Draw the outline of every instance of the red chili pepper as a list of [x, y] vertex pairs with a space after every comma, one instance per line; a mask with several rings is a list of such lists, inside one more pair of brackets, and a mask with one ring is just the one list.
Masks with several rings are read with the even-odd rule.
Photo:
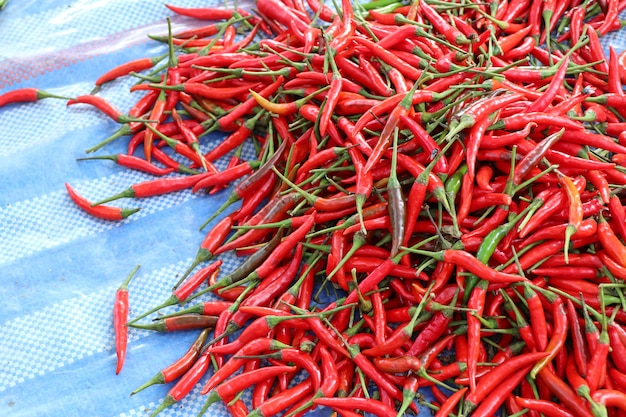
[[543, 400], [530, 398], [524, 398], [515, 396], [515, 400], [519, 406], [525, 408], [539, 412], [546, 416], [552, 417], [556, 417], [560, 416], [565, 417], [573, 417], [574, 415], [564, 408], [550, 401]]
[[234, 10], [230, 9], [216, 8], [211, 8], [207, 7], [203, 8], [186, 8], [172, 5], [168, 4], [164, 4], [167, 8], [176, 13], [181, 15], [190, 17], [201, 20], [218, 20], [229, 19], [233, 17]]
[[428, 20], [435, 28], [441, 34], [453, 45], [465, 45], [470, 43], [467, 37], [458, 29], [446, 21], [436, 10], [426, 3], [420, 3], [419, 7], [421, 12], [424, 14], [424, 18]]
[[175, 316], [161, 319], [156, 322], [148, 324], [138, 324], [129, 322], [127, 326], [148, 330], [152, 330], [160, 332], [170, 332], [186, 330], [212, 328], [214, 327], [217, 321], [217, 317], [197, 314], [183, 314]]
[[289, 348], [289, 346], [269, 338], [260, 338], [250, 342], [243, 347], [208, 379], [203, 388], [203, 392], [209, 392], [225, 380], [242, 366], [248, 360], [241, 357], [246, 356], [258, 355], [267, 351]]
[[549, 352], [549, 355], [539, 361], [532, 369], [530, 373], [531, 377], [535, 378], [538, 373], [543, 369], [555, 358], [559, 351], [564, 347], [568, 331], [568, 325], [567, 316], [562, 298], [557, 296], [551, 296], [550, 300], [552, 304], [552, 314], [554, 323], [553, 325], [552, 336], [546, 347], [546, 352]]
[[220, 401], [229, 402], [240, 393], [249, 387], [270, 378], [280, 375], [293, 372], [297, 370], [297, 366], [269, 366], [242, 373], [233, 377], [226, 382], [218, 386], [209, 392], [205, 403], [199, 413], [200, 416], [214, 403]]
[[133, 319], [130, 323], [133, 323], [147, 316], [152, 313], [168, 306], [183, 303], [208, 277], [216, 272], [218, 272], [222, 264], [221, 259], [199, 270], [180, 286], [178, 285], [186, 278], [186, 274], [174, 288], [170, 297], [162, 303]]
[[16, 90], [10, 91], [0, 95], [0, 107], [6, 106], [6, 105], [14, 103], [29, 102], [34, 102], [42, 99], [49, 98], [57, 98], [65, 100], [70, 100], [70, 98], [65, 97], [57, 95], [41, 90], [34, 88], [22, 88]]
[[[220, 128], [224, 130], [236, 130], [236, 121], [250, 112], [258, 105], [256, 100], [254, 97], [250, 97], [236, 106], [227, 114], [219, 118], [217, 122]], [[268, 85], [257, 93], [262, 97], [266, 98], [277, 91], [280, 86], [284, 83], [284, 76], [279, 76], [274, 82]]]
[[115, 221], [124, 219], [140, 210], [140, 208], [129, 209], [107, 206], [95, 206], [89, 201], [75, 191], [73, 187], [71, 187], [69, 183], [65, 183], [67, 191], [70, 197], [78, 206], [80, 208], [87, 213], [93, 216], [101, 219]]
[[128, 75], [132, 72], [140, 72], [151, 68], [164, 59], [168, 54], [163, 54], [158, 56], [150, 58], [142, 58], [133, 60], [120, 65], [110, 70], [103, 74], [95, 81], [95, 85], [99, 86], [105, 83], [116, 79], [122, 76]]
[[187, 351], [178, 359], [170, 365], [157, 373], [154, 377], [138, 388], [132, 391], [130, 395], [133, 395], [155, 384], [164, 384], [172, 382], [182, 376], [196, 361], [199, 358], [201, 349], [211, 330], [208, 328], [201, 331], [197, 338]]
[[357, 397], [350, 397], [346, 398], [318, 398], [313, 400], [315, 404], [326, 406], [340, 411], [345, 408], [350, 409], [358, 409], [363, 411], [380, 417], [396, 415], [396, 410], [390, 407], [381, 401], [370, 398], [369, 399]]
[[101, 111], [113, 120], [119, 123], [123, 123], [138, 122], [138, 119], [127, 116], [123, 114], [112, 104], [103, 98], [95, 95], [82, 95], [67, 101], [67, 106], [78, 104], [89, 104]]
[[174, 386], [170, 389], [160, 405], [154, 410], [152, 415], [156, 415], [168, 407], [171, 406], [180, 401], [189, 394], [194, 387], [207, 371], [210, 363], [210, 355], [201, 355], [194, 363], [190, 369], [185, 372]]
[[183, 177], [173, 177], [147, 181], [135, 184], [123, 191], [113, 196], [92, 204], [94, 208], [104, 203], [123, 198], [143, 198], [156, 196], [173, 192], [179, 191], [193, 187], [203, 176], [202, 174]]
[[[165, 90], [161, 90], [157, 99], [150, 113], [149, 120], [154, 120], [160, 122], [165, 110], [166, 102], [167, 104]], [[149, 129], [145, 131], [144, 140], [143, 144], [145, 157], [148, 162], [150, 162], [152, 156], [153, 136], [154, 134], [152, 130]], [[157, 122], [150, 122], [145, 126], [151, 126], [155, 129], [157, 125]]]
[[115, 340], [117, 360], [116, 374], [119, 374], [123, 366], [126, 354], [128, 337], [128, 328], [126, 324], [128, 318], [129, 306], [129, 298], [128, 286], [131, 280], [139, 269], [139, 266], [136, 266], [118, 289], [116, 290], [113, 311], [113, 324], [115, 336]]
[[89, 157], [77, 158], [77, 160], [100, 160], [105, 159], [113, 161], [119, 165], [128, 168], [136, 170], [158, 176], [163, 176], [171, 173], [175, 170], [172, 167], [162, 168], [148, 162], [144, 159], [133, 155], [124, 154], [120, 154], [108, 155]]
[[616, 407], [623, 411], [626, 411], [626, 393], [620, 391], [607, 389], [603, 389], [595, 392], [592, 395], [593, 400], [599, 403], [609, 407]]
[[520, 369], [509, 375], [509, 377], [491, 391], [475, 410], [472, 415], [478, 417], [484, 417], [493, 415], [504, 401], [505, 399], [522, 380], [526, 375], [531, 366], [527, 366]]

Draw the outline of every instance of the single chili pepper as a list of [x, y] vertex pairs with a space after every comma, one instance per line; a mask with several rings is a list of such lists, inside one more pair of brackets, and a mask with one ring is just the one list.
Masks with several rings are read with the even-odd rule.
[[523, 95], [516, 93], [513, 93], [500, 96], [491, 97], [479, 100], [473, 103], [462, 112], [460, 116], [454, 118], [451, 123], [451, 127], [449, 131], [446, 135], [446, 138], [452, 138], [458, 133], [465, 129], [473, 126], [478, 122], [489, 116], [492, 113], [522, 99]]
[[374, 327], [374, 335], [377, 343], [384, 343], [386, 336], [386, 326], [387, 328], [386, 312], [380, 292], [374, 292], [370, 298], [372, 303], [372, 307]]
[[123, 366], [126, 354], [128, 338], [128, 328], [126, 323], [128, 318], [129, 307], [128, 292], [128, 286], [131, 280], [139, 269], [139, 266], [136, 266], [122, 284], [116, 291], [113, 310], [113, 324], [115, 336], [115, 340], [117, 360], [116, 374], [119, 374]]
[[260, 161], [245, 161], [235, 166], [217, 173], [210, 172], [202, 176], [199, 180], [195, 182], [192, 188], [192, 192], [198, 192], [199, 190], [211, 187], [223, 185], [227, 185], [251, 173], [260, 166]]
[[609, 370], [609, 374], [611, 378], [617, 387], [620, 387], [622, 390], [626, 385], [626, 374], [623, 373], [614, 368], [610, 368]]
[[[165, 111], [165, 107], [167, 103], [167, 96], [165, 90], [161, 90], [158, 96], [150, 113], [149, 120], [161, 121]], [[148, 162], [152, 161], [151, 160], [152, 154], [153, 140], [154, 132], [150, 129], [145, 131], [143, 144], [145, 157]], [[150, 127], [156, 128], [158, 122], [150, 122], [145, 125]]]
[[513, 180], [515, 184], [520, 184], [530, 173], [537, 165], [546, 154], [562, 137], [566, 129], [562, 129], [557, 132], [547, 137], [539, 144], [526, 154], [520, 163], [515, 167]]
[[419, 6], [420, 11], [424, 14], [424, 18], [433, 25], [437, 32], [441, 33], [452, 45], [465, 45], [470, 43], [467, 37], [457, 28], [449, 23], [429, 5], [421, 2]]
[[539, 381], [547, 386], [550, 390], [568, 410], [581, 417], [591, 417], [592, 415], [585, 403], [582, 400], [572, 389], [572, 388], [548, 368], [544, 368], [538, 373]]
[[[98, 144], [86, 150], [87, 154], [93, 152], [99, 149], [121, 137], [127, 135], [137, 132], [145, 125], [139, 122], [134, 122], [132, 123], [123, 125], [113, 134]], [[150, 91], [141, 98], [129, 111], [129, 117], [138, 118], [147, 113], [154, 104], [158, 97], [159, 92], [155, 90], [154, 91]], [[129, 152], [131, 155], [133, 152]]]
[[608, 332], [610, 343], [611, 349], [610, 354], [613, 363], [619, 372], [626, 372], [626, 356], [622, 356], [626, 353], [626, 344], [624, 344], [620, 338], [620, 334], [618, 329], [619, 325], [613, 322], [608, 324]]
[[148, 330], [154, 330], [160, 332], [168, 332], [185, 330], [198, 329], [213, 328], [217, 321], [217, 316], [210, 316], [195, 314], [186, 314], [159, 320], [155, 323], [147, 324], [128, 323], [128, 326]]
[[65, 186], [70, 197], [78, 206], [80, 208], [87, 213], [97, 218], [112, 221], [122, 220], [139, 211], [140, 208], [129, 209], [107, 206], [95, 206], [84, 197], [77, 193], [73, 187], [71, 187], [69, 183], [65, 183]]
[[532, 326], [531, 326], [537, 349], [542, 352], [545, 351], [548, 345], [548, 331], [546, 327], [546, 319], [541, 302], [538, 295], [530, 286], [526, 285], [524, 288], [524, 297], [528, 305], [528, 310], [530, 313], [530, 319]]
[[454, 413], [455, 408], [464, 396], [468, 389], [467, 387], [463, 387], [458, 390], [450, 395], [444, 402], [442, 402], [439, 408], [435, 414], [435, 417], [446, 417], [452, 413]]
[[618, 235], [623, 239], [626, 239], [626, 212], [621, 202], [619, 197], [614, 195], [610, 197], [608, 206], [611, 217], [615, 219], [615, 221], [611, 223], [615, 228], [614, 232]]
[[67, 106], [78, 104], [89, 104], [101, 111], [113, 120], [119, 123], [141, 122], [140, 120], [123, 114], [112, 104], [103, 98], [95, 95], [82, 95], [75, 98], [73, 98], [67, 101]]
[[611, 344], [610, 343], [609, 334], [607, 328], [606, 317], [603, 317], [602, 322], [602, 326], [596, 347], [590, 354], [590, 358], [588, 363], [587, 372], [585, 378], [591, 391], [594, 392], [601, 387], [601, 379], [603, 375], [606, 375], [607, 367], [607, 360]]
[[[168, 155], [162, 150], [158, 147], [153, 147], [152, 152], [154, 159], [166, 166], [170, 168], [179, 173], [194, 175], [196, 174], [200, 174], [200, 172], [178, 162]], [[138, 143], [143, 142], [143, 134]], [[144, 131], [140, 133], [145, 133]]]
[[573, 303], [570, 299], [565, 299], [566, 305], [567, 315], [570, 331], [571, 329], [571, 337], [573, 349], [573, 355], [571, 355], [574, 359], [577, 368], [581, 375], [586, 376], [587, 372], [587, 367], [588, 353], [583, 334], [575, 307]]
[[226, 383], [221, 384], [209, 392], [205, 403], [198, 414], [203, 415], [210, 406], [219, 401], [230, 402], [235, 396], [249, 387], [270, 378], [283, 374], [294, 372], [298, 368], [295, 366], [269, 366], [242, 373], [229, 379]]
[[566, 129], [562, 136], [561, 141], [594, 147], [617, 153], [623, 153], [626, 151], [626, 147], [625, 147], [614, 141], [614, 139], [608, 136], [603, 135], [586, 131], [578, 131], [576, 132]]
[[525, 408], [539, 412], [546, 416], [555, 417], [560, 416], [567, 417], [571, 417], [575, 416], [563, 407], [550, 401], [528, 398], [523, 398], [515, 395], [515, 400], [519, 406]]
[[133, 155], [123, 154], [119, 154], [98, 156], [77, 158], [77, 160], [110, 160], [121, 166], [158, 176], [163, 176], [171, 173], [175, 170], [170, 167], [162, 168], [148, 162], [144, 159]]
[[[226, 310], [232, 307], [234, 303], [231, 301], [213, 300], [215, 301], [207, 301], [199, 303], [183, 309], [177, 310], [171, 313], [158, 316], [162, 319], [184, 314], [194, 314], [218, 316]], [[218, 269], [209, 277], [209, 281], [218, 275], [219, 271]]]
[[415, 250], [407, 248], [409, 252], [426, 256], [438, 260], [452, 263], [463, 268], [473, 274], [484, 280], [495, 283], [516, 282], [525, 281], [524, 277], [495, 270], [477, 260], [472, 254], [461, 250], [450, 249], [436, 252], [431, 252], [419, 250]]
[[[217, 120], [217, 125], [222, 129], [227, 131], [232, 130], [237, 130], [236, 121], [250, 112], [258, 105], [256, 100], [253, 96], [240, 103], [234, 107], [228, 113]], [[262, 97], [266, 98], [277, 91], [280, 86], [284, 83], [284, 77], [281, 75], [272, 83], [263, 88], [263, 89], [257, 93]]]
[[420, 355], [424, 350], [438, 339], [444, 334], [453, 318], [454, 312], [453, 308], [456, 304], [458, 295], [458, 291], [456, 291], [448, 307], [438, 311], [428, 323], [420, 332], [410, 348], [407, 352], [408, 355]]
[[207, 7], [199, 8], [188, 8], [180, 7], [169, 4], [165, 4], [166, 7], [177, 14], [190, 17], [201, 20], [218, 20], [229, 19], [233, 17], [234, 10], [218, 8], [211, 8]]
[[421, 363], [417, 357], [406, 355], [401, 356], [387, 357], [377, 357], [372, 360], [373, 364], [382, 372], [392, 374], [403, 373], [411, 371], [414, 372], [418, 372], [422, 367]]
[[210, 327], [202, 330], [194, 342], [186, 352], [177, 360], [159, 372], [147, 382], [138, 388], [131, 392], [131, 396], [155, 384], [164, 384], [172, 382], [180, 377], [188, 370], [189, 370], [199, 357], [202, 346], [206, 340], [211, 330]]
[[247, 417], [268, 417], [277, 414], [295, 404], [296, 404], [310, 394], [313, 388], [313, 384], [310, 380], [306, 380], [295, 386], [282, 391], [278, 394], [273, 396], [262, 403], [256, 409], [249, 413]]
[[151, 180], [135, 184], [123, 191], [113, 196], [92, 204], [94, 208], [104, 203], [123, 198], [146, 198], [169, 193], [179, 191], [193, 187], [194, 184], [202, 178], [202, 174], [183, 177], [176, 177]]
[[535, 378], [540, 371], [550, 363], [556, 356], [559, 350], [563, 348], [567, 337], [568, 329], [567, 313], [566, 313], [562, 298], [553, 294], [547, 292], [543, 292], [543, 295], [549, 299], [552, 305], [553, 326], [552, 335], [546, 347], [546, 352], [549, 352], [549, 355], [539, 361], [532, 369], [530, 373], [531, 378]]
[[349, 397], [347, 398], [318, 398], [314, 400], [315, 404], [326, 406], [335, 409], [340, 410], [344, 408], [351, 409], [358, 409], [377, 416], [395, 416], [397, 411], [380, 401], [370, 398], [369, 399], [357, 397]]
[[183, 303], [189, 296], [194, 291], [211, 275], [220, 269], [223, 261], [219, 260], [199, 270], [180, 286], [176, 285], [172, 291], [172, 295], [161, 304], [143, 313], [139, 316], [134, 318], [130, 323], [133, 323], [163, 308], [177, 304]]
[[616, 407], [623, 411], [626, 411], [626, 393], [616, 390], [606, 389], [596, 390], [592, 395], [593, 400], [599, 403], [609, 407]]
[[566, 129], [566, 132], [570, 130], [577, 131], [581, 131], [584, 126], [580, 123], [564, 116], [541, 112], [534, 113], [527, 113], [511, 115], [501, 119], [491, 125], [489, 130], [503, 130], [512, 131], [521, 129], [528, 125], [530, 120], [540, 126], [549, 126], [557, 128], [562, 128]]
[[[397, 143], [398, 137], [394, 134], [393, 145], [393, 152], [391, 170], [387, 185], [387, 194], [389, 214], [391, 225], [391, 234], [392, 244], [389, 256], [393, 257], [398, 254], [400, 246], [405, 241], [406, 221], [406, 211], [405, 202], [400, 183], [397, 176]], [[364, 169], [367, 173], [367, 163]], [[372, 160], [369, 158], [368, 163]]]
[[478, 417], [493, 415], [505, 400], [505, 399], [524, 378], [531, 366], [529, 365], [520, 369], [519, 369], [512, 374], [491, 391], [474, 411], [472, 415]]
[[615, 234], [604, 217], [600, 214], [598, 225], [598, 237], [607, 254], [616, 262], [620, 265], [626, 267], [626, 249], [619, 239]]
[[12, 103], [33, 102], [43, 99], [48, 98], [56, 98], [65, 100], [69, 100], [72, 98], [65, 97], [34, 88], [20, 88], [0, 95], [0, 107], [2, 107]]

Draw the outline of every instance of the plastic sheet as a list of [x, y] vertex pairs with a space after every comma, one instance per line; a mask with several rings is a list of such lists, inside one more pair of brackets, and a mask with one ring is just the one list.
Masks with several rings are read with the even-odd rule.
[[[89, 148], [115, 131], [116, 124], [87, 106], [66, 107], [64, 101], [48, 99], [34, 103], [0, 109], [0, 300], [0, 416], [144, 416], [156, 407], [170, 386], [155, 386], [129, 398], [129, 393], [186, 351], [197, 333], [167, 335], [131, 330], [126, 364], [120, 375], [116, 376], [111, 311], [115, 290], [137, 263], [142, 266], [131, 285], [131, 315], [139, 314], [167, 297], [173, 279], [189, 265], [204, 234], [197, 228], [227, 198], [228, 190], [210, 197], [185, 192], [139, 201], [123, 201], [119, 203], [143, 208], [125, 222], [117, 223], [96, 220], [79, 211], [68, 198], [64, 185], [67, 181], [88, 198], [96, 199], [118, 192], [133, 183], [149, 177], [100, 161], [76, 161]], [[161, 1], [145, 0], [98, 1], [14, 0], [0, 14], [0, 93], [22, 87], [35, 87], [66, 96], [89, 93], [97, 76], [107, 69], [136, 58], [164, 53], [166, 47], [147, 38], [147, 34], [166, 34], [166, 17], [171, 15]], [[124, 79], [103, 87], [101, 95], [126, 112], [138, 97], [127, 92], [133, 80]], [[196, 388], [188, 398], [162, 412], [163, 416], [195, 416], [203, 403]], [[602, 40], [622, 51], [626, 45], [623, 30]], [[205, 6], [211, 2], [196, 0], [177, 0], [175, 4], [186, 7]], [[228, 415], [221, 404], [212, 405], [207, 415], [216, 417]], [[198, 23], [179, 17], [173, 19], [174, 26], [180, 28]], [[107, 154], [125, 150], [122, 141], [106, 147]], [[225, 269], [234, 266], [238, 260], [225, 258]], [[328, 415], [328, 411], [318, 410], [309, 415]], [[431, 414], [425, 407], [420, 415]]]

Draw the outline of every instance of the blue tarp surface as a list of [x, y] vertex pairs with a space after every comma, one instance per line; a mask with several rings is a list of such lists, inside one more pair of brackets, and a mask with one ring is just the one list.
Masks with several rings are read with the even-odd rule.
[[[118, 192], [134, 183], [151, 178], [102, 161], [76, 161], [91, 147], [118, 129], [116, 124], [89, 106], [66, 106], [63, 100], [46, 99], [32, 104], [6, 106], [0, 112], [0, 416], [130, 417], [146, 415], [160, 403], [170, 386], [154, 386], [132, 397], [128, 394], [182, 354], [196, 337], [196, 332], [172, 335], [131, 330], [125, 367], [120, 375], [115, 375], [116, 360], [112, 324], [112, 307], [115, 290], [136, 264], [142, 265], [131, 285], [131, 316], [141, 313], [167, 297], [173, 281], [189, 266], [203, 237], [198, 228], [228, 196], [228, 190], [212, 196], [184, 192], [142, 200], [121, 200], [119, 206], [143, 208], [140, 212], [120, 223], [95, 220], [75, 207], [66, 193], [64, 183], [68, 182], [92, 201]], [[147, 34], [166, 34], [166, 17], [173, 15], [159, 0], [79, 1], [45, 0], [12, 0], [0, 14], [0, 93], [24, 87], [35, 87], [70, 97], [91, 92], [94, 80], [104, 71], [129, 60], [165, 53], [166, 47], [148, 39]], [[127, 91], [135, 80], [125, 78], [104, 87], [100, 94], [126, 112], [139, 97]], [[195, 416], [203, 403], [197, 388], [189, 397], [160, 414], [166, 416]], [[623, 31], [603, 40], [622, 51], [626, 44]], [[124, 140], [105, 147], [99, 154], [124, 152]], [[210, 5], [210, 1], [176, 0], [175, 5], [194, 7]], [[228, 415], [222, 404], [213, 404], [207, 415], [215, 417]], [[176, 16], [172, 22], [176, 28], [199, 24]], [[225, 257], [225, 271], [239, 261]], [[210, 146], [221, 137], [215, 134], [204, 146]], [[319, 410], [309, 415], [328, 415], [327, 411]]]

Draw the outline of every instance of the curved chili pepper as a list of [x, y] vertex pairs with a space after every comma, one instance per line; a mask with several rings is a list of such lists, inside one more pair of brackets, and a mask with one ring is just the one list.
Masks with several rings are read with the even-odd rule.
[[573, 417], [574, 415], [564, 408], [550, 401], [542, 400], [538, 399], [526, 398], [515, 396], [515, 400], [519, 406], [525, 408], [539, 412], [546, 416], [553, 417], [561, 416], [564, 417]]
[[297, 370], [297, 366], [269, 366], [242, 373], [233, 377], [224, 383], [216, 387], [208, 393], [206, 402], [201, 409], [198, 415], [203, 415], [210, 406], [219, 401], [230, 402], [235, 396], [249, 387], [270, 378]]
[[615, 234], [606, 220], [601, 214], [600, 216], [598, 226], [598, 237], [607, 254], [616, 262], [620, 265], [626, 267], [626, 248]]
[[101, 219], [115, 221], [122, 220], [139, 211], [141, 208], [128, 209], [116, 207], [104, 206], [99, 205], [95, 206], [84, 197], [77, 193], [73, 187], [71, 187], [69, 183], [65, 183], [65, 186], [70, 197], [82, 210], [93, 216]]
[[116, 122], [121, 123], [140, 122], [140, 120], [123, 114], [112, 104], [100, 96], [90, 95], [82, 95], [67, 101], [67, 106], [78, 104], [88, 104], [95, 107]]

